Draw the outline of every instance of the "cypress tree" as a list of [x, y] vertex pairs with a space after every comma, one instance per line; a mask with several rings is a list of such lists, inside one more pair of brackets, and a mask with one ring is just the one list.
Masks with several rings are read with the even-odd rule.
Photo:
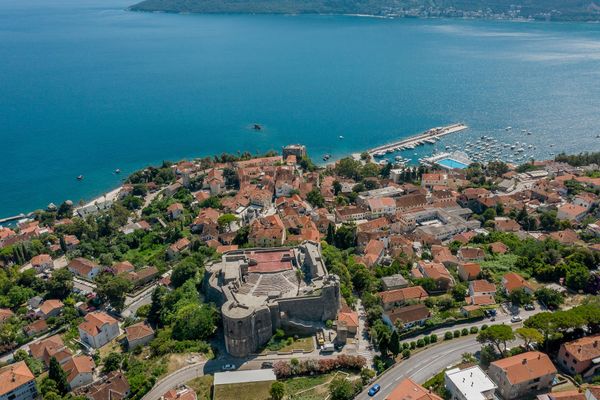
[[57, 388], [63, 396], [69, 391], [69, 385], [67, 381], [67, 375], [58, 362], [55, 357], [52, 357], [50, 361], [48, 377], [57, 383]]

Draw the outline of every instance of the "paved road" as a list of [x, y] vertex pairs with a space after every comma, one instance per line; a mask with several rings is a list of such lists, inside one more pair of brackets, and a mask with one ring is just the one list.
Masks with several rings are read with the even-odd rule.
[[[404, 360], [399, 363], [373, 383], [378, 383], [382, 389], [375, 397], [375, 399], [384, 399], [395, 387], [400, 381], [406, 378], [410, 378], [419, 383], [423, 383], [437, 373], [447, 367], [455, 364], [460, 361], [463, 353], [467, 352], [474, 353], [480, 350], [481, 346], [476, 340], [476, 336], [472, 335], [464, 338], [443, 342], [411, 356], [408, 360]], [[355, 398], [358, 400], [366, 400], [371, 398], [367, 393], [369, 387]]]

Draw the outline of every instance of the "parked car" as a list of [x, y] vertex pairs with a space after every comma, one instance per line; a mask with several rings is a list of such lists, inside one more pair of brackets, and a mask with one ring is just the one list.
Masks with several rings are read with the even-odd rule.
[[521, 322], [522, 320], [522, 318], [520, 316], [516, 315], [512, 317], [511, 320], [512, 323]]
[[524, 309], [529, 311], [534, 310], [535, 310], [535, 306], [532, 304], [528, 304], [524, 306]]
[[373, 396], [378, 393], [381, 389], [380, 385], [379, 384], [375, 384], [369, 389], [368, 394], [368, 395], [372, 397]]
[[262, 363], [261, 366], [262, 369], [266, 369], [273, 368], [273, 362], [270, 362], [266, 361]]
[[236, 369], [235, 365], [231, 364], [226, 364], [221, 367], [221, 369], [224, 371], [231, 371]]

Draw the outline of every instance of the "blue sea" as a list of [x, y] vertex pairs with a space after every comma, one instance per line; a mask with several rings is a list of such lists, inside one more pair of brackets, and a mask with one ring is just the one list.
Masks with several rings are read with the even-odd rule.
[[[338, 157], [446, 124], [464, 121], [471, 129], [446, 137], [440, 146], [460, 144], [483, 135], [492, 135], [499, 140], [523, 140], [536, 146], [532, 155], [539, 159], [561, 151], [600, 150], [600, 50], [600, 24], [535, 23], [451, 20], [387, 19], [340, 16], [183, 15], [126, 12], [132, 0], [4, 0], [0, 2], [0, 135], [2, 166], [0, 170], [0, 217], [64, 201], [90, 199], [115, 187], [129, 173], [149, 164], [226, 152], [278, 150], [287, 143], [305, 143], [312, 157], [319, 160], [326, 152]], [[249, 129], [255, 122], [265, 126], [259, 133]], [[432, 146], [419, 149], [418, 157], [434, 150]], [[533, 135], [520, 139], [521, 129], [531, 130]]]

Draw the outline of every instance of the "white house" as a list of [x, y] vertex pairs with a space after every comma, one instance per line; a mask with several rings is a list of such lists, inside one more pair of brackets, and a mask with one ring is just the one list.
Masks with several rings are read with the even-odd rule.
[[83, 322], [79, 326], [79, 332], [80, 340], [94, 348], [99, 348], [106, 344], [119, 335], [119, 330], [118, 321], [109, 315], [103, 312], [93, 312], [86, 315]]
[[451, 396], [451, 400], [487, 400], [495, 399], [494, 394], [497, 387], [495, 383], [491, 380], [479, 366], [475, 366], [461, 370], [458, 368], [450, 369], [444, 373], [445, 386]]

